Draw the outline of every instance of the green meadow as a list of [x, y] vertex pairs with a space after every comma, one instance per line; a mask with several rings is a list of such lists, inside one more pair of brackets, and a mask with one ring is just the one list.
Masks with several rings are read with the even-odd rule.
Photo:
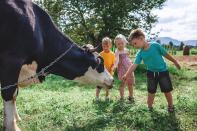
[[[144, 66], [140, 66], [135, 72], [136, 80], [136, 84], [134, 91], [135, 102], [131, 103], [127, 100], [123, 101], [119, 101], [119, 94], [118, 87], [120, 83], [115, 74], [115, 83], [113, 88], [110, 93], [110, 101], [105, 101], [105, 92], [103, 89], [100, 95], [101, 101], [95, 101], [95, 86], [84, 85], [80, 85], [74, 82], [66, 80], [60, 77], [52, 75], [49, 75], [44, 83], [35, 85], [20, 89], [19, 95], [17, 99], [17, 105], [22, 121], [19, 122], [19, 127], [24, 131], [90, 131], [94, 130], [103, 131], [129, 131], [133, 130], [138, 131], [181, 131], [179, 130], [188, 131], [195, 131], [197, 128], [197, 71], [184, 68], [181, 70], [176, 70], [174, 66], [170, 66], [169, 70], [172, 78], [174, 89], [173, 94], [174, 104], [176, 108], [175, 113], [168, 113], [166, 109], [167, 105], [165, 98], [158, 87], [153, 112], [149, 112], [146, 105], [147, 90], [146, 89], [146, 72]], [[3, 114], [2, 99], [0, 99], [0, 113]], [[129, 90], [125, 89], [125, 96], [126, 98]], [[3, 120], [3, 115], [2, 114], [0, 118], [0, 124]], [[2, 127], [1, 123], [0, 130]]]

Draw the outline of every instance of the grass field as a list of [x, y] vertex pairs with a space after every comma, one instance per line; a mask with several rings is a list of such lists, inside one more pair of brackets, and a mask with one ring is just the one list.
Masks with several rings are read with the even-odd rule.
[[[123, 102], [119, 101], [119, 97], [118, 86], [119, 82], [117, 79], [114, 87], [111, 92], [110, 101], [104, 101], [104, 90], [101, 91], [101, 101], [97, 102], [94, 101], [95, 95], [95, 87], [91, 86], [82, 86], [70, 81], [64, 80], [60, 77], [50, 75], [44, 83], [21, 89], [17, 101], [20, 116], [23, 120], [19, 123], [19, 127], [24, 131], [78, 131], [82, 130], [87, 131], [95, 130], [116, 131], [129, 131], [133, 130], [140, 131], [177, 131], [181, 130], [186, 131], [193, 131], [197, 130], [197, 70], [192, 70], [184, 69], [177, 71], [174, 67], [170, 67], [170, 70], [174, 88], [173, 95], [176, 110], [174, 114], [169, 114], [166, 109], [166, 101], [163, 94], [158, 90], [155, 101], [153, 113], [148, 111], [146, 105], [146, 95], [147, 97], [145, 71], [144, 66], [140, 66], [136, 72], [136, 85], [134, 91], [135, 103], [130, 103], [126, 100]], [[2, 111], [2, 99], [0, 99], [0, 114], [3, 114]], [[0, 123], [2, 122], [2, 115], [0, 116]], [[3, 128], [1, 123], [0, 128]], [[126, 96], [128, 92], [126, 89]]]

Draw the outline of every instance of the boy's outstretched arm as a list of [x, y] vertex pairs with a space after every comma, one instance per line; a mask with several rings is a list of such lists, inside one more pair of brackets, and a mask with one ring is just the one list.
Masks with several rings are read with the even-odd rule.
[[130, 73], [134, 71], [136, 70], [134, 69], [136, 69], [138, 65], [136, 64], [132, 64], [127, 71], [123, 77], [122, 78], [124, 82], [127, 78], [128, 78]]
[[165, 54], [167, 55], [163, 56], [169, 60], [174, 63], [177, 69], [181, 69], [181, 67], [177, 61], [175, 60], [177, 59], [175, 59], [168, 53]]

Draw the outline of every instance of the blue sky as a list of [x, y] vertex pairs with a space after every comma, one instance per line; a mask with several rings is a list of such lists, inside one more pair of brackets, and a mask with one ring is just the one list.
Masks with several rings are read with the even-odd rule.
[[197, 40], [197, 0], [167, 0], [167, 1], [164, 6], [161, 10], [154, 10], [153, 13], [159, 16], [158, 22], [152, 30], [152, 32], [155, 32], [160, 31], [159, 37], [171, 37], [180, 40]]

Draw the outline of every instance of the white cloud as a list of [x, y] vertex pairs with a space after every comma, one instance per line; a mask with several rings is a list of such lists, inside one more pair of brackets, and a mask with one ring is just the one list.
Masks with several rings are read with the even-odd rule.
[[168, 0], [163, 8], [164, 9], [158, 10], [158, 9], [153, 11], [154, 14], [158, 15], [159, 19], [158, 18], [158, 22], [151, 32], [160, 31], [160, 37], [171, 37], [180, 40], [197, 40], [197, 0]]

